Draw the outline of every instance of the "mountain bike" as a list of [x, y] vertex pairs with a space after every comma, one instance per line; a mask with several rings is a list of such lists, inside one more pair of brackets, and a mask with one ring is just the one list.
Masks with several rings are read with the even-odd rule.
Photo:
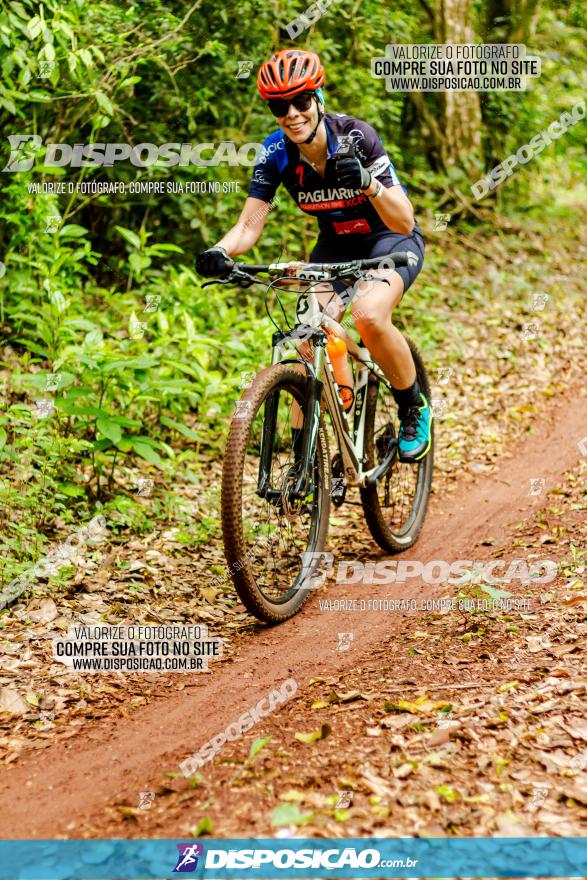
[[[324, 553], [331, 503], [338, 508], [345, 502], [348, 487], [358, 487], [367, 524], [375, 541], [388, 553], [398, 553], [414, 545], [423, 524], [429, 499], [433, 467], [433, 435], [428, 455], [416, 464], [401, 464], [398, 458], [398, 416], [391, 386], [362, 343], [357, 344], [319, 302], [315, 288], [324, 282], [343, 281], [347, 286], [378, 277], [368, 273], [372, 269], [408, 265], [415, 255], [401, 252], [384, 257], [340, 263], [282, 262], [258, 265], [233, 263], [226, 278], [208, 282], [240, 285], [265, 284], [265, 307], [276, 329], [272, 336], [272, 364], [259, 372], [242, 394], [231, 421], [223, 467], [221, 510], [225, 554], [230, 575], [239, 596], [248, 611], [264, 622], [279, 623], [294, 615], [325, 578], [324, 566], [333, 555]], [[332, 333], [344, 339], [354, 372], [353, 402], [350, 412], [345, 411], [328, 354], [327, 340]], [[272, 318], [268, 302], [270, 293], [286, 315], [280, 296], [294, 285], [297, 298], [295, 325], [285, 330]], [[413, 343], [409, 341], [421, 390], [430, 400], [430, 388], [423, 361]], [[331, 460], [326, 429], [327, 416], [337, 443], [337, 452]], [[292, 429], [296, 413], [303, 416], [296, 446]]]

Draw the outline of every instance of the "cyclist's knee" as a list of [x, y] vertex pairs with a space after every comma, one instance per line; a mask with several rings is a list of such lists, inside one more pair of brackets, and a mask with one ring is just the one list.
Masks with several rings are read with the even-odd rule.
[[371, 334], [381, 331], [388, 320], [388, 314], [382, 314], [382, 310], [375, 307], [367, 303], [363, 306], [357, 303], [352, 312], [352, 316], [356, 327], [360, 334]]

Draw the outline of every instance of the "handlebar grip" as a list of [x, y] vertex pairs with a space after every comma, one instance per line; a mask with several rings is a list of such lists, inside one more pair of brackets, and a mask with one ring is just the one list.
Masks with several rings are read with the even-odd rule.
[[416, 262], [416, 257], [413, 253], [407, 252], [396, 252], [385, 255], [360, 261], [361, 268], [375, 268], [382, 264], [382, 269], [386, 267], [386, 261], [389, 261], [389, 268], [396, 267], [406, 267], [412, 262]]

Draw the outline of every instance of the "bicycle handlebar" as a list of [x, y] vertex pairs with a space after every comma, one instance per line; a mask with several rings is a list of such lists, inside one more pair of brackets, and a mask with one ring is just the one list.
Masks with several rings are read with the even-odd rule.
[[344, 261], [332, 263], [307, 263], [296, 261], [268, 264], [250, 264], [234, 263], [232, 268], [251, 274], [266, 272], [270, 274], [283, 274], [289, 267], [302, 268], [306, 270], [324, 271], [336, 274], [341, 271], [346, 271], [351, 269], [360, 270], [374, 268], [379, 266], [383, 269], [387, 268], [404, 267], [417, 262], [417, 257], [412, 252], [395, 252], [383, 256], [359, 260]]
[[417, 258], [415, 254], [410, 252], [395, 252], [383, 256], [366, 259], [329, 263], [307, 263], [300, 261], [281, 262], [268, 264], [247, 264], [230, 261], [227, 267], [229, 271], [226, 276], [206, 282], [203, 286], [218, 283], [234, 283], [247, 287], [254, 283], [262, 283], [260, 279], [253, 277], [258, 273], [266, 273], [271, 276], [297, 279], [301, 281], [326, 281], [344, 277], [348, 278], [362, 271], [373, 268], [390, 269], [417, 264]]

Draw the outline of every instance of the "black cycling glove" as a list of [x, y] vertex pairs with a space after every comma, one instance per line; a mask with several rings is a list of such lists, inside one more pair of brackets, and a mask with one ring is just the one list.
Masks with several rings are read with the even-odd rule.
[[196, 271], [201, 275], [207, 277], [221, 277], [230, 273], [233, 262], [223, 247], [216, 246], [206, 250], [198, 255], [196, 262]]
[[335, 168], [339, 184], [350, 189], [366, 189], [370, 186], [372, 178], [371, 173], [364, 168], [357, 157], [344, 156], [339, 158], [335, 155]]

